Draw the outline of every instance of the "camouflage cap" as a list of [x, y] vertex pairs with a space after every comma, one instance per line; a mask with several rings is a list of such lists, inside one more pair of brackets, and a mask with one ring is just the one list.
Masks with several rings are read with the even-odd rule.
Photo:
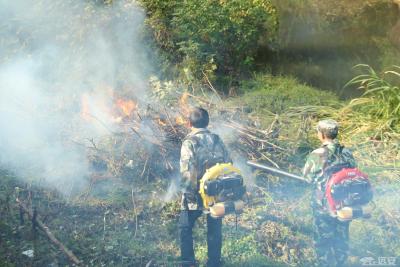
[[330, 119], [325, 119], [327, 120], [322, 120], [318, 122], [317, 127], [317, 131], [321, 132], [325, 134], [333, 135], [337, 135], [339, 126], [338, 122], [334, 120]]

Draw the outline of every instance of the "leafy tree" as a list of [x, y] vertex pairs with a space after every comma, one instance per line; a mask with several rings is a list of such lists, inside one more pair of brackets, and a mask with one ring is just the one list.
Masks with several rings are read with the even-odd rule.
[[274, 39], [277, 26], [276, 11], [270, 0], [178, 0], [172, 1], [150, 0], [141, 0], [148, 13], [147, 21], [153, 31], [153, 36], [163, 53], [164, 59], [168, 62], [168, 66], [175, 65], [188, 80], [201, 78], [205, 75], [212, 77], [215, 73], [224, 76], [237, 76], [250, 71], [254, 66], [254, 59], [260, 46], [261, 39], [270, 41]]

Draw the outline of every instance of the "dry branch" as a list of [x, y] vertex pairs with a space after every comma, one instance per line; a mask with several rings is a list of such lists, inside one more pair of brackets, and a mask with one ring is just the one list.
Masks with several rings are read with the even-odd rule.
[[72, 251], [71, 251], [67, 248], [56, 238], [45, 224], [39, 219], [35, 216], [31, 210], [27, 208], [25, 204], [23, 203], [17, 198], [16, 201], [19, 205], [19, 206], [24, 212], [28, 214], [29, 218], [44, 232], [49, 240], [55, 245], [65, 254], [66, 254], [70, 261], [76, 265], [81, 265], [81, 261], [74, 255]]

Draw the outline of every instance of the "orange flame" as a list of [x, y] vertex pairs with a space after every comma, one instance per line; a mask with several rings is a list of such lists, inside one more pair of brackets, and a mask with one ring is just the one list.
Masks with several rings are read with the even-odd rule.
[[166, 122], [159, 118], [158, 117], [158, 121], [157, 119], [159, 125], [164, 126], [168, 125], [166, 123]]
[[182, 116], [178, 116], [177, 118], [176, 116], [175, 123], [178, 125], [182, 125], [186, 124], [186, 119]]
[[175, 123], [178, 125], [186, 125], [187, 121], [186, 117], [190, 114], [189, 95], [190, 97], [189, 93], [185, 92], [186, 93], [183, 93], [179, 100], [179, 104], [180, 110], [181, 115], [178, 115], [175, 119]]
[[116, 102], [116, 104], [125, 116], [129, 117], [131, 116], [133, 111], [137, 108], [137, 106], [135, 102], [131, 100], [127, 100], [119, 99]]
[[189, 115], [190, 110], [189, 101], [189, 93], [185, 92], [186, 93], [183, 93], [179, 101], [179, 104], [180, 108], [182, 111], [186, 116]]

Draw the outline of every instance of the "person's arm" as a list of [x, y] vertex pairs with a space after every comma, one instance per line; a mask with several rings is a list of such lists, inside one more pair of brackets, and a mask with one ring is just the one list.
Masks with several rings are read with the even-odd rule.
[[318, 177], [323, 174], [322, 173], [324, 165], [324, 161], [325, 153], [324, 149], [320, 148], [319, 148], [308, 155], [305, 165], [303, 169], [303, 176], [311, 183], [315, 183], [317, 178]]
[[185, 140], [182, 145], [181, 150], [180, 164], [181, 182], [180, 184], [181, 188], [184, 193], [188, 192], [192, 192], [196, 188], [197, 184], [197, 174], [196, 170], [194, 152], [194, 148], [192, 142], [189, 140]]
[[311, 170], [312, 170], [314, 165], [314, 161], [311, 156], [311, 153], [307, 158], [306, 162], [303, 169], [303, 176], [311, 183], [313, 182], [313, 178], [311, 174]]

